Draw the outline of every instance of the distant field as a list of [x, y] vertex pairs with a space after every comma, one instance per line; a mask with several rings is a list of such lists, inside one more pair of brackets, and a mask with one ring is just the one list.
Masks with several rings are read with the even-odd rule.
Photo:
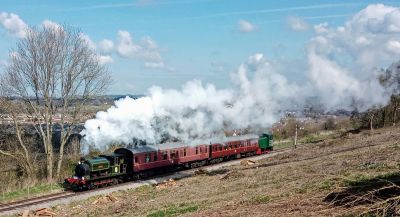
[[[339, 131], [322, 131], [317, 133], [316, 133], [305, 136], [298, 139], [297, 144], [300, 145], [307, 145], [305, 144], [311, 145], [317, 142], [321, 142], [322, 140], [331, 139], [336, 137], [340, 135], [342, 133]], [[275, 149], [293, 147], [294, 145], [294, 140], [292, 139], [283, 139], [285, 140], [274, 141], [274, 147]]]
[[270, 158], [249, 166], [232, 166], [218, 171], [179, 180], [175, 186], [159, 189], [153, 186], [145, 186], [137, 189], [117, 192], [113, 194], [119, 199], [118, 203], [92, 204], [98, 197], [93, 197], [85, 201], [77, 202], [67, 205], [54, 207], [55, 212], [60, 216], [206, 216], [325, 216], [358, 214], [380, 204], [374, 203], [355, 203], [347, 207], [331, 199], [332, 195], [338, 195], [360, 186], [375, 186], [374, 180], [392, 180], [396, 177], [400, 177], [399, 171], [400, 147], [400, 128], [388, 128], [380, 130], [376, 130], [370, 135], [368, 131], [348, 137], [342, 137], [299, 148], [293, 151]]

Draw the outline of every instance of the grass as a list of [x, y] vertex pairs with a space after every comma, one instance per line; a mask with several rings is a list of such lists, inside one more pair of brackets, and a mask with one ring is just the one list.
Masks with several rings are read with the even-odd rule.
[[321, 182], [319, 186], [319, 189], [324, 190], [332, 190], [335, 184], [335, 182], [331, 180], [325, 180]]
[[390, 172], [379, 175], [359, 176], [354, 180], [348, 183], [348, 186], [336, 189], [326, 196], [325, 201], [330, 203], [337, 207], [344, 206], [349, 208], [361, 206], [365, 207], [360, 216], [367, 216], [370, 214], [374, 216], [399, 216], [400, 192], [399, 185], [400, 187], [400, 173], [396, 172]]
[[[153, 199], [156, 197], [157, 193], [158, 193], [153, 185], [144, 185], [132, 190], [134, 191], [133, 192], [141, 196], [138, 197], [139, 202], [140, 201], [144, 201], [148, 200]], [[166, 189], [161, 190], [164, 191], [166, 191]]]
[[308, 135], [303, 137], [299, 139], [299, 142], [304, 144], [309, 143], [313, 143], [328, 139], [332, 139], [333, 138], [339, 134], [339, 132], [335, 131], [324, 131], [317, 133]]
[[267, 195], [262, 195], [264, 196], [257, 196], [252, 199], [252, 203], [253, 202], [257, 204], [262, 204], [269, 203], [271, 201], [271, 197]]
[[176, 216], [187, 213], [194, 212], [198, 210], [199, 210], [199, 205], [193, 204], [182, 204], [178, 205], [171, 205], [152, 213], [146, 216], [149, 217], [169, 217]]
[[355, 176], [351, 179], [348, 179], [344, 180], [342, 185], [346, 187], [354, 187], [361, 186], [366, 185], [364, 184], [372, 181], [370, 180], [386, 180], [391, 178], [392, 177], [400, 177], [400, 173], [398, 172], [389, 172], [379, 175], [366, 175], [360, 174]]
[[1, 201], [4, 202], [19, 200], [38, 196], [51, 193], [55, 191], [59, 191], [63, 189], [63, 188], [62, 184], [61, 184], [55, 183], [57, 184], [45, 184], [37, 185], [27, 188], [23, 188], [19, 190], [8, 192], [3, 193], [1, 196]]
[[[298, 138], [298, 145], [309, 144], [311, 144], [322, 141], [327, 139], [331, 139], [336, 137], [336, 136], [340, 134], [340, 132], [338, 131], [321, 131], [323, 132], [316, 133], [301, 137]], [[286, 139], [282, 140], [274, 141], [274, 148], [286, 148], [294, 146], [294, 140], [292, 139]]]

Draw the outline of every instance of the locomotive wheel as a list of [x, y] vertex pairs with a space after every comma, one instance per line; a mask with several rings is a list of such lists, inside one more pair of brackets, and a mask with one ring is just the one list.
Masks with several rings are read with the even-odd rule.
[[112, 185], [117, 185], [118, 184], [118, 180], [117, 179], [113, 179], [111, 186]]
[[89, 183], [87, 186], [87, 188], [88, 190], [92, 190], [94, 187], [93, 183]]

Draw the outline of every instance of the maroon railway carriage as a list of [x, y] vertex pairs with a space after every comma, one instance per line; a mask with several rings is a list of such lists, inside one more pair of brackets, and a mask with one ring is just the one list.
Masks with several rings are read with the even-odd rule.
[[131, 149], [127, 148], [120, 148], [115, 150], [114, 153], [122, 155], [128, 165], [127, 168], [127, 173], [132, 175], [145, 176], [149, 173], [156, 172], [159, 170], [163, 171], [171, 167], [181, 166], [188, 167], [192, 167], [197, 164], [200, 166], [205, 164], [207, 159], [210, 157], [208, 145], [187, 146], [181, 143], [172, 143], [168, 144], [163, 144], [159, 146], [149, 145], [142, 146]]
[[127, 173], [139, 177], [148, 175], [158, 171], [164, 171], [171, 167], [178, 167], [193, 168], [202, 166], [208, 163], [218, 163], [224, 160], [233, 159], [257, 154], [261, 154], [259, 148], [257, 136], [250, 135], [227, 138], [222, 142], [198, 145], [194, 146], [189, 146], [182, 143], [170, 143], [159, 145], [148, 145], [136, 147], [131, 149], [127, 148], [120, 148], [114, 151], [114, 153], [124, 156], [125, 161], [127, 164]]
[[258, 154], [257, 152], [259, 152], [258, 139], [255, 135], [247, 135], [244, 136], [231, 137], [227, 139], [220, 143], [215, 143], [211, 145], [211, 159], [212, 163], [216, 163], [220, 162], [225, 159], [236, 158]]

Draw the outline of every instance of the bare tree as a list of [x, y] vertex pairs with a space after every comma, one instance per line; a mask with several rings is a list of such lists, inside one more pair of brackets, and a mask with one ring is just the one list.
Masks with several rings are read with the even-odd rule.
[[19, 165], [24, 171], [29, 181], [33, 178], [35, 174], [34, 157], [31, 153], [31, 148], [27, 144], [32, 141], [32, 138], [26, 138], [25, 136], [24, 127], [19, 124], [17, 115], [20, 108], [19, 104], [10, 100], [4, 98], [0, 98], [0, 105], [3, 115], [0, 115], [0, 121], [4, 118], [5, 114], [14, 126], [13, 133], [14, 136], [9, 136], [6, 140], [8, 141], [0, 141], [0, 154], [5, 156], [12, 160], [15, 165]]
[[108, 70], [98, 62], [98, 55], [92, 50], [80, 31], [67, 25], [62, 26], [45, 26], [38, 28], [30, 28], [27, 32], [27, 36], [18, 42], [15, 50], [10, 51], [10, 61], [1, 80], [2, 85], [7, 96], [16, 97], [23, 101], [22, 105], [25, 112], [35, 117], [33, 125], [40, 136], [47, 159], [46, 168], [48, 181], [52, 181], [55, 156], [53, 140], [54, 123], [53, 118], [56, 113], [60, 116], [61, 120], [58, 124], [61, 132], [57, 163], [56, 176], [59, 176], [63, 160], [64, 148], [73, 127], [79, 119], [83, 105], [91, 98], [103, 93], [111, 82]]

